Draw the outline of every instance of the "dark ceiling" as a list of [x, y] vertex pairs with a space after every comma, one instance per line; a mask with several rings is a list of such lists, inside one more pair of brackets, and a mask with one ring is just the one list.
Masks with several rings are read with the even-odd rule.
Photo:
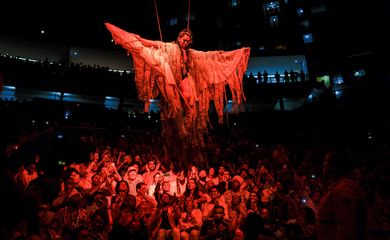
[[[125, 2], [116, 0], [101, 2], [76, 1], [76, 0], [63, 1], [47, 0], [28, 1], [4, 0], [0, 5], [1, 12], [0, 19], [0, 35], [9, 35], [29, 39], [63, 44], [76, 45], [95, 48], [109, 48], [113, 46], [110, 42], [111, 36], [104, 26], [104, 22], [110, 22], [128, 31], [133, 32], [150, 39], [159, 39], [159, 30], [157, 22], [155, 3], [154, 0], [130, 1]], [[167, 40], [171, 41], [172, 31], [177, 33], [177, 29], [169, 28], [163, 28], [170, 17], [175, 16], [187, 16], [189, 0], [156, 0], [163, 35], [164, 41]], [[210, 4], [204, 5], [207, 1], [203, 0], [198, 0], [191, 3], [191, 11], [197, 11], [198, 6], [210, 6]], [[207, 15], [207, 9], [201, 10]], [[45, 30], [45, 34], [41, 34], [41, 30]], [[186, 26], [176, 26], [181, 29]]]
[[[68, 45], [73, 45], [94, 48], [111, 49], [116, 47], [110, 42], [111, 36], [104, 26], [104, 22], [110, 22], [130, 32], [136, 33], [146, 38], [158, 40], [160, 38], [156, 15], [155, 1], [157, 5], [163, 38], [164, 41], [172, 41], [180, 30], [186, 27], [186, 22], [183, 18], [187, 15], [189, 2], [191, 6], [191, 12], [196, 13], [195, 20], [191, 26], [195, 36], [194, 47], [200, 50], [206, 50], [215, 49], [221, 37], [218, 33], [214, 15], [228, 11], [227, 0], [136, 0], [122, 1], [116, 0], [106, 1], [72, 0], [63, 1], [49, 0], [22, 1], [18, 0], [3, 0], [0, 4], [0, 37], [9, 35], [29, 39]], [[386, 11], [386, 5], [374, 11], [374, 6], [365, 0], [322, 0], [328, 3], [333, 12], [330, 18], [334, 35], [329, 37], [341, 45], [340, 49], [354, 45], [365, 45], [364, 49], [368, 49], [373, 42], [383, 39], [383, 44], [376, 45], [387, 46], [387, 38], [379, 37], [375, 39], [370, 39], [376, 26], [370, 27], [370, 22], [378, 24], [386, 22], [383, 18], [379, 20], [378, 16], [390, 16]], [[253, 21], [256, 9], [248, 8], [240, 16], [244, 31], [239, 35], [247, 40], [260, 36], [265, 37], [261, 33], [261, 29], [253, 30], [250, 25]], [[167, 26], [168, 20], [177, 15], [181, 20], [177, 26], [171, 27]], [[225, 38], [238, 33], [227, 28], [230, 33], [223, 36]], [[241, 0], [241, 5], [254, 0]], [[41, 34], [41, 30], [45, 30], [45, 34]], [[245, 37], [242, 33], [249, 33]]]

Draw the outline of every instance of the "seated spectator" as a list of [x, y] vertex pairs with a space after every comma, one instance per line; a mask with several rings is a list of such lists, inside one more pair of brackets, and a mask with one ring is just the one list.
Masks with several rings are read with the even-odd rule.
[[124, 155], [123, 160], [118, 163], [117, 164], [117, 168], [120, 175], [124, 178], [127, 172], [129, 167], [133, 164], [133, 161], [131, 155]]
[[208, 171], [208, 174], [206, 178], [206, 181], [212, 181], [214, 185], [218, 185], [219, 183], [219, 179], [217, 175], [216, 177], [215, 168], [211, 167], [210, 167]]
[[262, 229], [263, 227], [263, 231], [260, 235], [260, 239], [266, 239], [270, 238], [270, 236], [273, 240], [276, 235], [283, 236], [284, 236], [283, 231], [281, 228], [281, 223], [278, 219], [271, 216], [270, 211], [266, 208], [262, 208], [260, 212], [260, 216], [262, 220], [263, 224]]
[[112, 217], [114, 222], [116, 222], [119, 218], [123, 209], [130, 209], [131, 211], [135, 211], [136, 205], [136, 200], [135, 196], [131, 195], [129, 192], [129, 186], [127, 182], [125, 181], [119, 181], [117, 185], [115, 190], [116, 194], [112, 197], [111, 204], [111, 211]]
[[31, 181], [39, 177], [38, 176], [38, 175], [35, 163], [29, 163], [25, 169], [23, 166], [20, 167], [18, 172], [15, 176], [15, 180], [18, 185], [23, 189], [26, 189]]
[[260, 214], [260, 205], [258, 197], [256, 192], [250, 192], [250, 194], [249, 198], [246, 203], [246, 209], [248, 212], [249, 213], [253, 213]]
[[[166, 193], [169, 197], [171, 203], [178, 202], [179, 200], [177, 196], [172, 194], [171, 193], [171, 185], [169, 181], [168, 180], [164, 180], [164, 178], [157, 183], [155, 190], [154, 196], [159, 206], [162, 204], [161, 199], [162, 195]], [[161, 186], [161, 191], [160, 189]]]
[[194, 204], [194, 208], [201, 208], [202, 204], [206, 202], [207, 200], [206, 196], [200, 191], [196, 184], [195, 179], [191, 178], [187, 180], [186, 190], [184, 193], [181, 198], [183, 200], [188, 197], [191, 197], [193, 200]]
[[71, 196], [78, 194], [82, 194], [76, 189], [76, 185], [73, 179], [71, 178], [69, 178], [65, 180], [64, 189], [59, 192], [57, 196], [52, 202], [52, 208], [55, 210], [65, 206], [68, 202]]
[[200, 209], [196, 208], [194, 208], [194, 203], [192, 198], [187, 196], [184, 200], [184, 208], [182, 212], [181, 210], [181, 216], [179, 222], [179, 227], [181, 231], [181, 240], [197, 240], [199, 237], [200, 231], [202, 224], [202, 213]]
[[142, 182], [138, 182], [136, 188], [137, 192], [136, 199], [136, 208], [137, 210], [140, 214], [141, 215], [145, 217], [145, 222], [147, 222], [149, 218], [150, 217], [155, 213], [157, 205], [157, 201], [152, 197], [146, 194], [147, 190], [146, 184]]
[[224, 215], [227, 220], [228, 218], [228, 208], [223, 198], [220, 193], [219, 189], [217, 186], [213, 186], [209, 189], [209, 193], [208, 196], [206, 195], [208, 197], [208, 201], [206, 203], [202, 204], [202, 212], [203, 220], [207, 220], [213, 217], [212, 215], [213, 213], [212, 209], [213, 210], [215, 206], [221, 206], [225, 209]]
[[31, 235], [30, 236], [31, 239], [53, 239], [58, 238], [60, 237], [56, 231], [55, 231], [53, 223], [54, 223], [54, 218], [55, 214], [54, 212], [50, 210], [50, 208], [49, 204], [45, 203], [41, 203], [38, 208], [38, 214], [37, 212], [38, 218], [38, 228], [36, 233]]
[[138, 168], [136, 164], [130, 166], [127, 173], [123, 179], [124, 180], [128, 182], [129, 186], [129, 193], [134, 196], [136, 196], [136, 187], [137, 183], [142, 182], [143, 182], [143, 179], [141, 175], [139, 174], [138, 173]]
[[170, 181], [172, 192], [171, 190], [171, 194], [173, 194], [177, 196], [178, 197], [182, 196], [182, 195], [186, 190], [187, 182], [187, 178], [185, 175], [184, 170], [179, 170], [176, 175], [176, 178], [172, 179], [172, 176]]
[[178, 226], [178, 222], [180, 217], [180, 211], [176, 203], [171, 203], [169, 194], [163, 193], [161, 197], [161, 205], [158, 207], [156, 212], [151, 219], [150, 227], [152, 239], [169, 239], [180, 240], [180, 231]]
[[201, 230], [199, 239], [202, 240], [212, 240], [216, 239], [225, 240], [231, 240], [230, 222], [228, 222], [225, 218], [224, 213], [225, 215], [225, 209], [221, 206], [215, 206], [213, 210], [212, 211], [212, 218], [204, 221]]
[[146, 170], [142, 175], [144, 183], [148, 186], [152, 184], [153, 182], [153, 178], [156, 173], [161, 173], [162, 175], [162, 171], [160, 169], [161, 164], [160, 161], [159, 161], [152, 160], [148, 161], [145, 167], [145, 171]]
[[58, 210], [55, 214], [54, 226], [57, 232], [61, 233], [61, 239], [68, 240], [76, 239], [76, 237], [81, 229], [84, 229], [88, 227], [88, 218], [87, 213], [85, 209], [81, 207], [82, 203], [82, 198], [81, 194], [77, 193], [71, 196], [64, 207]]
[[208, 185], [206, 180], [207, 176], [207, 174], [205, 170], [201, 170], [199, 173], [199, 176], [196, 182], [196, 184], [199, 189], [202, 193], [206, 193], [207, 191], [207, 187]]
[[84, 235], [82, 239], [91, 240], [105, 240], [108, 238], [109, 230], [109, 217], [107, 213], [107, 211], [101, 210], [97, 210], [90, 218], [90, 224], [86, 232], [88, 232]]
[[156, 197], [154, 195], [157, 184], [159, 183], [162, 175], [162, 173], [158, 172], [156, 173], [155, 173], [153, 177], [153, 181], [148, 187], [147, 194], [152, 197]]
[[246, 190], [242, 190], [241, 187], [244, 183], [244, 179], [240, 176], [239, 175], [235, 175], [233, 178], [232, 185], [232, 189], [227, 191], [223, 194], [223, 196], [228, 207], [228, 209], [231, 209], [233, 196], [237, 195], [239, 196], [241, 200], [240, 203], [245, 210], [245, 205], [247, 201], [249, 198], [249, 192]]
[[247, 216], [247, 212], [245, 207], [241, 204], [242, 198], [238, 195], [234, 195], [232, 199], [231, 205], [229, 209], [228, 208], [229, 220], [231, 221], [231, 225], [230, 227], [233, 235], [235, 239], [242, 239], [244, 234], [242, 230], [241, 225], [243, 221]]

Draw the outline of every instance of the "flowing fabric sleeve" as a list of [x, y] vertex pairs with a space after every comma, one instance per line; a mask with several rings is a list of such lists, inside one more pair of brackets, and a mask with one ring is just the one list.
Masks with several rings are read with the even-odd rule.
[[243, 48], [231, 51], [211, 51], [205, 52], [193, 50], [190, 51], [190, 63], [191, 75], [193, 76], [197, 90], [201, 98], [205, 105], [203, 107], [208, 109], [208, 101], [213, 100], [217, 110], [220, 124], [223, 120], [223, 113], [224, 103], [226, 100], [226, 92], [225, 87], [227, 84], [231, 92], [233, 104], [232, 109], [234, 111], [238, 110], [238, 107], [245, 99], [242, 82], [243, 76], [247, 68], [250, 52], [250, 48]]
[[154, 99], [159, 94], [158, 87], [155, 80], [158, 76], [162, 77], [164, 79], [164, 83], [169, 84], [175, 84], [174, 75], [173, 77], [172, 71], [169, 65], [169, 57], [164, 50], [168, 48], [170, 43], [166, 43], [159, 41], [154, 41], [145, 39], [136, 34], [130, 33], [119, 28], [109, 23], [105, 23], [107, 29], [111, 32], [114, 42], [118, 44], [128, 51], [128, 53], [132, 56], [134, 63], [135, 79], [138, 92], [138, 97], [147, 104], [150, 99]]

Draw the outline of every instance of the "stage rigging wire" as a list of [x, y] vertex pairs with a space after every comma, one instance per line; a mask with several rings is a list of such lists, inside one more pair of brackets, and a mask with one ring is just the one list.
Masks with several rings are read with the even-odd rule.
[[[160, 40], [163, 41], [161, 28], [160, 23], [159, 15], [158, 12], [157, 3], [156, 1], [158, 0], [154, 0], [154, 4], [156, 13], [157, 21], [160, 37]], [[187, 24], [187, 30], [190, 30], [190, 4], [191, 6], [190, 0], [188, 0], [188, 7]]]

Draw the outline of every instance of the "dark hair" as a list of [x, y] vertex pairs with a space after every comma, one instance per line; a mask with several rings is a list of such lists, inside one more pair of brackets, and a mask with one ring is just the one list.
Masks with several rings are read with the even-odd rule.
[[191, 36], [190, 37], [190, 43], [189, 41], [188, 46], [191, 46], [193, 42], [193, 33], [188, 29], [182, 29], [184, 30], [180, 31], [176, 40], [176, 43], [178, 43], [178, 39], [185, 35]]
[[310, 224], [314, 224], [316, 221], [315, 213], [314, 210], [308, 207], [305, 207], [303, 208], [304, 212], [304, 217], [306, 222]]
[[69, 198], [67, 204], [69, 206], [71, 206], [75, 208], [77, 207], [81, 207], [82, 201], [83, 200], [81, 194], [77, 193], [78, 194], [74, 194], [70, 197]]
[[93, 220], [98, 216], [101, 216], [104, 222], [104, 224], [106, 227], [108, 223], [109, 225], [109, 217], [107, 211], [106, 211], [102, 209], [99, 209], [97, 210], [91, 214], [91, 215], [90, 219]]
[[[257, 202], [254, 204], [256, 204], [258, 209], [261, 209], [260, 202], [261, 202], [259, 197], [258, 193], [251, 191], [250, 190], [250, 194], [252, 193], [256, 194], [257, 198]], [[252, 203], [250, 198], [248, 198], [246, 202], [246, 206], [247, 210], [253, 209]]]
[[219, 187], [216, 185], [211, 186], [208, 190], [209, 194], [210, 193], [212, 189], [216, 189], [218, 192], [219, 194], [221, 192]]
[[249, 174], [249, 173], [247, 169], [241, 169], [239, 173], [240, 176], [242, 172], [246, 172], [248, 176]]
[[215, 205], [212, 211], [215, 212], [216, 209], [218, 208], [222, 209], [225, 213], [225, 208], [221, 205]]
[[221, 181], [220, 183], [219, 181], [218, 188], [220, 189], [220, 193], [222, 194], [226, 192], [228, 186], [226, 185], [228, 185], [227, 182], [223, 181]]
[[136, 185], [136, 190], [142, 189], [141, 188], [142, 186], [147, 184], [143, 183], [145, 182], [138, 182]]
[[96, 176], [102, 176], [98, 173], [96, 173], [92, 175], [91, 180]]
[[[193, 190], [193, 196], [194, 200], [198, 199], [200, 198], [199, 189], [198, 184], [197, 186], [197, 181], [193, 178], [188, 178], [186, 185], [187, 185], [190, 180], [194, 181], [195, 185], [195, 188]], [[191, 191], [186, 187], [186, 189], [184, 193], [182, 194], [186, 197], [191, 195]]]
[[65, 181], [70, 178], [72, 172], [76, 172], [78, 174], [80, 173], [77, 171], [78, 170], [72, 167], [69, 168], [65, 169], [62, 174], [61, 177], [62, 180]]
[[118, 181], [115, 187], [115, 191], [118, 195], [119, 187], [120, 183], [124, 182], [127, 186], [127, 187], [130, 191], [130, 187], [128, 182], [124, 180], [120, 180], [122, 181]]

